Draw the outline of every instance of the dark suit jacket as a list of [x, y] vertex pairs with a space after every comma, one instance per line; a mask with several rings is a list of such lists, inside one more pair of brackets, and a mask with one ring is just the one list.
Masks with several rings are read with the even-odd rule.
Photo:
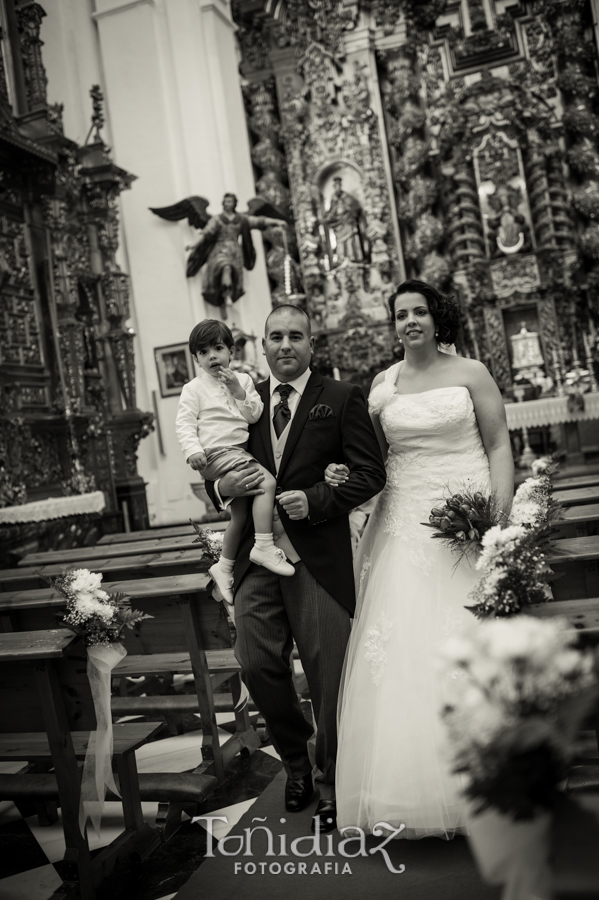
[[[358, 386], [324, 377], [313, 370], [293, 418], [277, 478], [277, 493], [290, 490], [304, 490], [309, 504], [309, 518], [294, 522], [279, 506], [279, 515], [291, 542], [313, 577], [352, 614], [355, 608], [355, 589], [348, 513], [383, 489], [386, 477], [379, 445], [368, 413], [363, 392]], [[265, 407], [260, 420], [249, 428], [248, 450], [257, 461], [272, 473], [276, 473], [271, 441], [269, 380], [256, 385]], [[249, 514], [234, 569], [235, 591], [239, 587], [250, 565], [249, 554], [254, 542], [253, 518]], [[324, 472], [328, 464], [343, 462], [350, 468], [350, 475], [345, 485], [332, 487], [324, 482]], [[333, 414], [308, 418], [314, 406], [328, 406]], [[206, 488], [214, 501], [213, 485], [207, 481]]]

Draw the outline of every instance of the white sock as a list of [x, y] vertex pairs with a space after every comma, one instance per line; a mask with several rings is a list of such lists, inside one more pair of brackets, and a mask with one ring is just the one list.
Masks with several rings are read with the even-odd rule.
[[235, 560], [231, 560], [226, 558], [221, 555], [218, 565], [222, 572], [226, 575], [233, 575]]
[[256, 548], [265, 551], [267, 551], [273, 547], [274, 548], [273, 533], [263, 534], [255, 533], [255, 544]]

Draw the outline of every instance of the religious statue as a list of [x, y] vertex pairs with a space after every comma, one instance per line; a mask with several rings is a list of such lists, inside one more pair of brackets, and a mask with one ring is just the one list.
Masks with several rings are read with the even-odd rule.
[[270, 226], [285, 227], [285, 216], [274, 205], [259, 197], [252, 199], [248, 204], [248, 212], [236, 213], [237, 197], [232, 193], [226, 193], [223, 198], [222, 213], [213, 216], [208, 213], [209, 200], [198, 196], [189, 197], [170, 207], [150, 208], [153, 213], [172, 222], [187, 218], [190, 225], [202, 230], [199, 240], [191, 249], [187, 262], [186, 275], [193, 278], [204, 265], [203, 297], [209, 304], [222, 307], [226, 317], [226, 306], [236, 301], [244, 294], [243, 279], [243, 268], [250, 270], [255, 266], [256, 255], [251, 236], [251, 229], [263, 230]]
[[337, 176], [333, 179], [334, 189], [329, 206], [324, 215], [324, 220], [326, 224], [333, 232], [335, 239], [335, 253], [339, 260], [348, 259], [353, 262], [370, 262], [370, 244], [366, 234], [366, 217], [363, 209], [358, 199], [342, 189], [342, 177]]

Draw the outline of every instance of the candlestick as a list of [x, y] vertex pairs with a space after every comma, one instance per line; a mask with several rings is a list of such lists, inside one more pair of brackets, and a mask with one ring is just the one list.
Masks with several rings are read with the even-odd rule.
[[558, 396], [563, 396], [564, 394], [562, 379], [562, 372], [560, 363], [555, 349], [552, 349], [552, 357], [555, 376], [556, 386], [556, 391]]
[[586, 359], [586, 368], [588, 369], [590, 378], [590, 386], [591, 392], [597, 392], [599, 389], [595, 375], [594, 368], [594, 363], [589, 339], [586, 333], [582, 333]]

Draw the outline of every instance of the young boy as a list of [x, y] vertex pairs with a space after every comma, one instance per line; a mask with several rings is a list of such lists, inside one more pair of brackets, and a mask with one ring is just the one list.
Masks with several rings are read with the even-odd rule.
[[[187, 462], [212, 482], [254, 458], [247, 451], [248, 425], [258, 421], [264, 406], [249, 375], [242, 373], [236, 374], [229, 367], [236, 351], [232, 332], [224, 323], [217, 320], [203, 320], [192, 330], [189, 340], [190, 351], [199, 367], [199, 375], [183, 386], [177, 410], [176, 433]], [[255, 544], [250, 553], [250, 560], [280, 575], [291, 576], [296, 571], [273, 541], [272, 526], [276, 483], [272, 474], [260, 466], [265, 480], [261, 483], [264, 493], [253, 498], [252, 509], [255, 531]], [[233, 567], [248, 509], [248, 498], [236, 498], [230, 506], [231, 520], [224, 534], [221, 559], [209, 571], [229, 606], [233, 603]]]

